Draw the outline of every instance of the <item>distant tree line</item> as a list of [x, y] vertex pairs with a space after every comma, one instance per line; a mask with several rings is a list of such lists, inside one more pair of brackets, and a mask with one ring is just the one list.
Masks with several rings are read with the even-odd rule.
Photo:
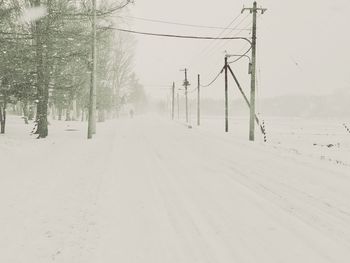
[[[48, 134], [48, 116], [51, 115], [53, 119], [64, 120], [87, 120], [88, 97], [91, 81], [91, 21], [92, 7], [91, 0], [0, 0], [0, 113], [1, 133], [5, 133], [6, 115], [6, 108], [10, 105], [20, 105], [25, 122], [35, 121], [37, 138], [45, 138]], [[123, 12], [131, 0], [125, 0], [121, 2], [108, 0], [99, 2], [97, 13], [98, 18], [97, 35], [97, 98], [98, 120], [103, 122], [107, 117], [117, 116], [124, 103], [144, 104], [145, 100], [144, 92], [133, 70], [132, 62], [133, 58], [134, 41], [130, 36], [111, 30], [116, 20], [113, 15], [119, 12]]]

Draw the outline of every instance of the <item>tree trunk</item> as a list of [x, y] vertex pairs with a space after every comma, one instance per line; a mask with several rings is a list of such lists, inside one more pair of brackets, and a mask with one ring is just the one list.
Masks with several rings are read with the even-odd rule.
[[0, 106], [0, 127], [1, 125], [0, 129], [0, 133], [3, 134], [5, 133], [6, 116], [6, 112], [2, 106]]
[[5, 93], [4, 97], [4, 101], [2, 105], [0, 105], [0, 133], [3, 134], [5, 133], [6, 119], [6, 113], [7, 101], [7, 97]]
[[58, 106], [58, 120], [61, 121], [62, 119], [62, 115], [63, 111], [62, 106]]
[[29, 117], [28, 108], [28, 102], [26, 99], [22, 102], [22, 106], [23, 116], [25, 124], [26, 124], [30, 123], [28, 121]]
[[79, 116], [78, 118], [77, 102], [76, 99], [73, 99], [72, 104], [72, 118], [70, 118], [74, 121], [78, 120]]
[[51, 115], [53, 120], [56, 120], [56, 108], [55, 104], [52, 104], [51, 109]]
[[47, 112], [47, 103], [48, 103], [46, 94], [48, 93], [45, 86], [45, 80], [44, 57], [44, 42], [42, 34], [43, 30], [42, 31], [43, 24], [41, 20], [37, 20], [35, 24], [36, 24], [36, 54], [37, 76], [37, 94], [38, 98], [37, 109], [37, 117], [36, 115], [37, 129], [35, 134], [38, 134], [38, 138], [43, 138], [47, 137], [48, 133]]
[[98, 122], [104, 122], [105, 120], [105, 110], [101, 109], [102, 110], [98, 110]]
[[13, 105], [13, 110], [15, 115], [22, 116], [22, 109], [21, 104], [22, 103], [18, 102], [17, 103]]
[[[48, 60], [50, 55], [50, 51], [49, 53], [51, 43], [49, 43], [50, 20], [51, 10], [51, 0], [48, 0], [47, 3], [48, 15], [44, 18], [40, 19], [35, 22], [35, 34], [36, 54], [37, 76], [37, 92], [38, 98], [37, 111], [37, 115], [36, 119], [37, 123], [37, 131], [34, 133], [38, 134], [38, 138], [46, 138], [48, 135], [48, 105], [49, 93], [50, 71], [51, 66]], [[35, 0], [35, 6], [40, 6], [41, 2], [40, 0]]]
[[85, 110], [83, 107], [81, 110], [81, 120], [82, 122], [85, 121]]
[[66, 111], [66, 117], [65, 121], [71, 121], [72, 120], [71, 116], [71, 112], [70, 108], [67, 108]]

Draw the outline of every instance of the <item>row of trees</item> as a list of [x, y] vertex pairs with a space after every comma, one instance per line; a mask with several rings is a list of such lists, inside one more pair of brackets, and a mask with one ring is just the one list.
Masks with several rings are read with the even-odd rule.
[[[6, 108], [9, 103], [22, 105], [24, 118], [30, 118], [31, 112], [35, 109], [36, 132], [39, 138], [45, 138], [48, 134], [48, 114], [62, 118], [62, 111], [66, 112], [66, 120], [79, 117], [85, 119], [88, 106], [88, 99], [91, 82], [91, 21], [92, 7], [91, 0], [0, 0], [0, 115], [1, 131], [5, 133]], [[144, 101], [144, 93], [132, 68], [134, 41], [129, 35], [117, 33], [113, 28], [116, 21], [114, 14], [120, 12], [124, 12], [130, 1], [109, 3], [108, 0], [99, 2], [97, 13], [98, 18], [97, 35], [97, 104], [99, 121], [104, 121], [106, 113], [116, 115], [124, 103], [132, 101], [138, 103]]]

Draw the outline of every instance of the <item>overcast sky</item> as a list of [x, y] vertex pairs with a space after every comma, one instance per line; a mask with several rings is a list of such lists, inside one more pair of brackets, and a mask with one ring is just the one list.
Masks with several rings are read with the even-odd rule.
[[[258, 18], [258, 88], [260, 97], [267, 97], [299, 93], [314, 94], [326, 94], [342, 88], [350, 88], [350, 54], [349, 50], [350, 44], [349, 29], [350, 19], [347, 14], [350, 9], [350, 2], [345, 0], [260, 0], [257, 4], [268, 9], [266, 13]], [[141, 36], [137, 36], [137, 50], [135, 60], [136, 69], [141, 81], [146, 87], [148, 92], [155, 95], [165, 93], [160, 87], [176, 82], [177, 86], [181, 85], [184, 73], [179, 71], [186, 66], [189, 70], [189, 79], [192, 84], [191, 88], [195, 87], [197, 74], [201, 74], [203, 84], [209, 83], [223, 66], [224, 54], [225, 50], [231, 54], [238, 54], [247, 49], [245, 41], [209, 41], [169, 39]], [[250, 7], [254, 1], [229, 0], [205, 1], [201, 0], [135, 0], [135, 4], [130, 9], [130, 16], [190, 24], [225, 27], [239, 14], [243, 6]], [[218, 29], [205, 29], [127, 19], [130, 28], [142, 31], [173, 34], [187, 34], [203, 36], [218, 36], [222, 30]], [[241, 30], [227, 30], [222, 36], [232, 35], [249, 36], [252, 19], [251, 15], [244, 13], [231, 26]], [[249, 80], [247, 60], [237, 63], [233, 67], [246, 90], [249, 88]], [[219, 98], [223, 97], [223, 74], [212, 87], [203, 90], [203, 96]], [[231, 80], [230, 86], [234, 89], [234, 84]]]

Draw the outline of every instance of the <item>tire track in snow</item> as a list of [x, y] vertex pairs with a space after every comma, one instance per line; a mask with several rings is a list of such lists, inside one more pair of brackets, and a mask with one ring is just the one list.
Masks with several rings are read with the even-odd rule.
[[[218, 156], [212, 157], [221, 159], [222, 164], [231, 168], [235, 172], [230, 175], [237, 175], [232, 179], [237, 180], [246, 186], [266, 197], [302, 220], [311, 227], [316, 228], [329, 236], [330, 235], [334, 238], [339, 241], [345, 242], [349, 245], [350, 238], [349, 213], [345, 211], [320, 200], [307, 193], [294, 188], [286, 183], [282, 183], [278, 181], [278, 174], [282, 175], [287, 173], [288, 169], [276, 161], [273, 166], [266, 156], [261, 160], [258, 160], [257, 165], [258, 168], [254, 168], [248, 164], [243, 164], [239, 162], [234, 158], [230, 159], [218, 152]], [[243, 159], [241, 155], [248, 151], [242, 149], [239, 153], [241, 160], [250, 160], [253, 156], [245, 154]], [[302, 166], [298, 165], [305, 170], [314, 171], [309, 166]], [[286, 166], [291, 165], [288, 161], [279, 158]], [[222, 142], [221, 147], [228, 148]], [[279, 195], [274, 189], [279, 189]], [[202, 140], [201, 143], [206, 143], [206, 140]], [[320, 173], [324, 172], [318, 168]], [[331, 217], [332, 219], [324, 220]], [[293, 174], [289, 174], [291, 178]], [[295, 167], [290, 170], [295, 170]]]
[[[158, 144], [162, 145], [163, 141], [162, 143], [159, 143], [159, 139], [163, 138], [158, 135], [157, 138], [153, 138], [154, 142], [156, 142], [158, 143], [154, 145], [158, 145]], [[180, 150], [175, 148], [174, 150], [174, 145], [170, 145], [172, 146], [171, 148], [176, 152], [178, 152], [182, 154], [184, 153], [183, 150], [185, 149]], [[318, 249], [318, 254], [319, 252], [321, 256], [322, 254], [324, 258], [327, 258], [327, 254], [324, 254], [322, 250], [320, 249]], [[261, 196], [261, 193], [256, 193], [256, 191], [253, 191], [255, 190], [248, 187], [248, 190], [253, 192], [259, 196]], [[179, 136], [176, 136], [176, 143], [173, 144], [179, 143], [179, 144], [184, 142], [180, 140], [179, 141]], [[160, 146], [160, 151], [164, 150], [163, 146]], [[185, 154], [181, 156], [184, 158], [186, 158], [187, 155]], [[188, 145], [186, 145], [185, 150], [188, 148]], [[269, 202], [271, 202], [271, 200], [266, 200]], [[191, 179], [192, 177], [190, 176], [189, 178]], [[183, 146], [182, 144], [182, 148], [184, 148]], [[198, 180], [197, 184], [199, 182]], [[309, 245], [312, 246], [312, 244]], [[218, 164], [220, 164], [219, 162]], [[173, 166], [172, 168], [174, 168]], [[237, 183], [239, 183], [238, 181]], [[246, 187], [245, 185], [244, 187]], [[291, 231], [293, 231], [292, 229]], [[242, 248], [241, 246], [240, 248]], [[321, 260], [320, 258], [319, 260]]]

